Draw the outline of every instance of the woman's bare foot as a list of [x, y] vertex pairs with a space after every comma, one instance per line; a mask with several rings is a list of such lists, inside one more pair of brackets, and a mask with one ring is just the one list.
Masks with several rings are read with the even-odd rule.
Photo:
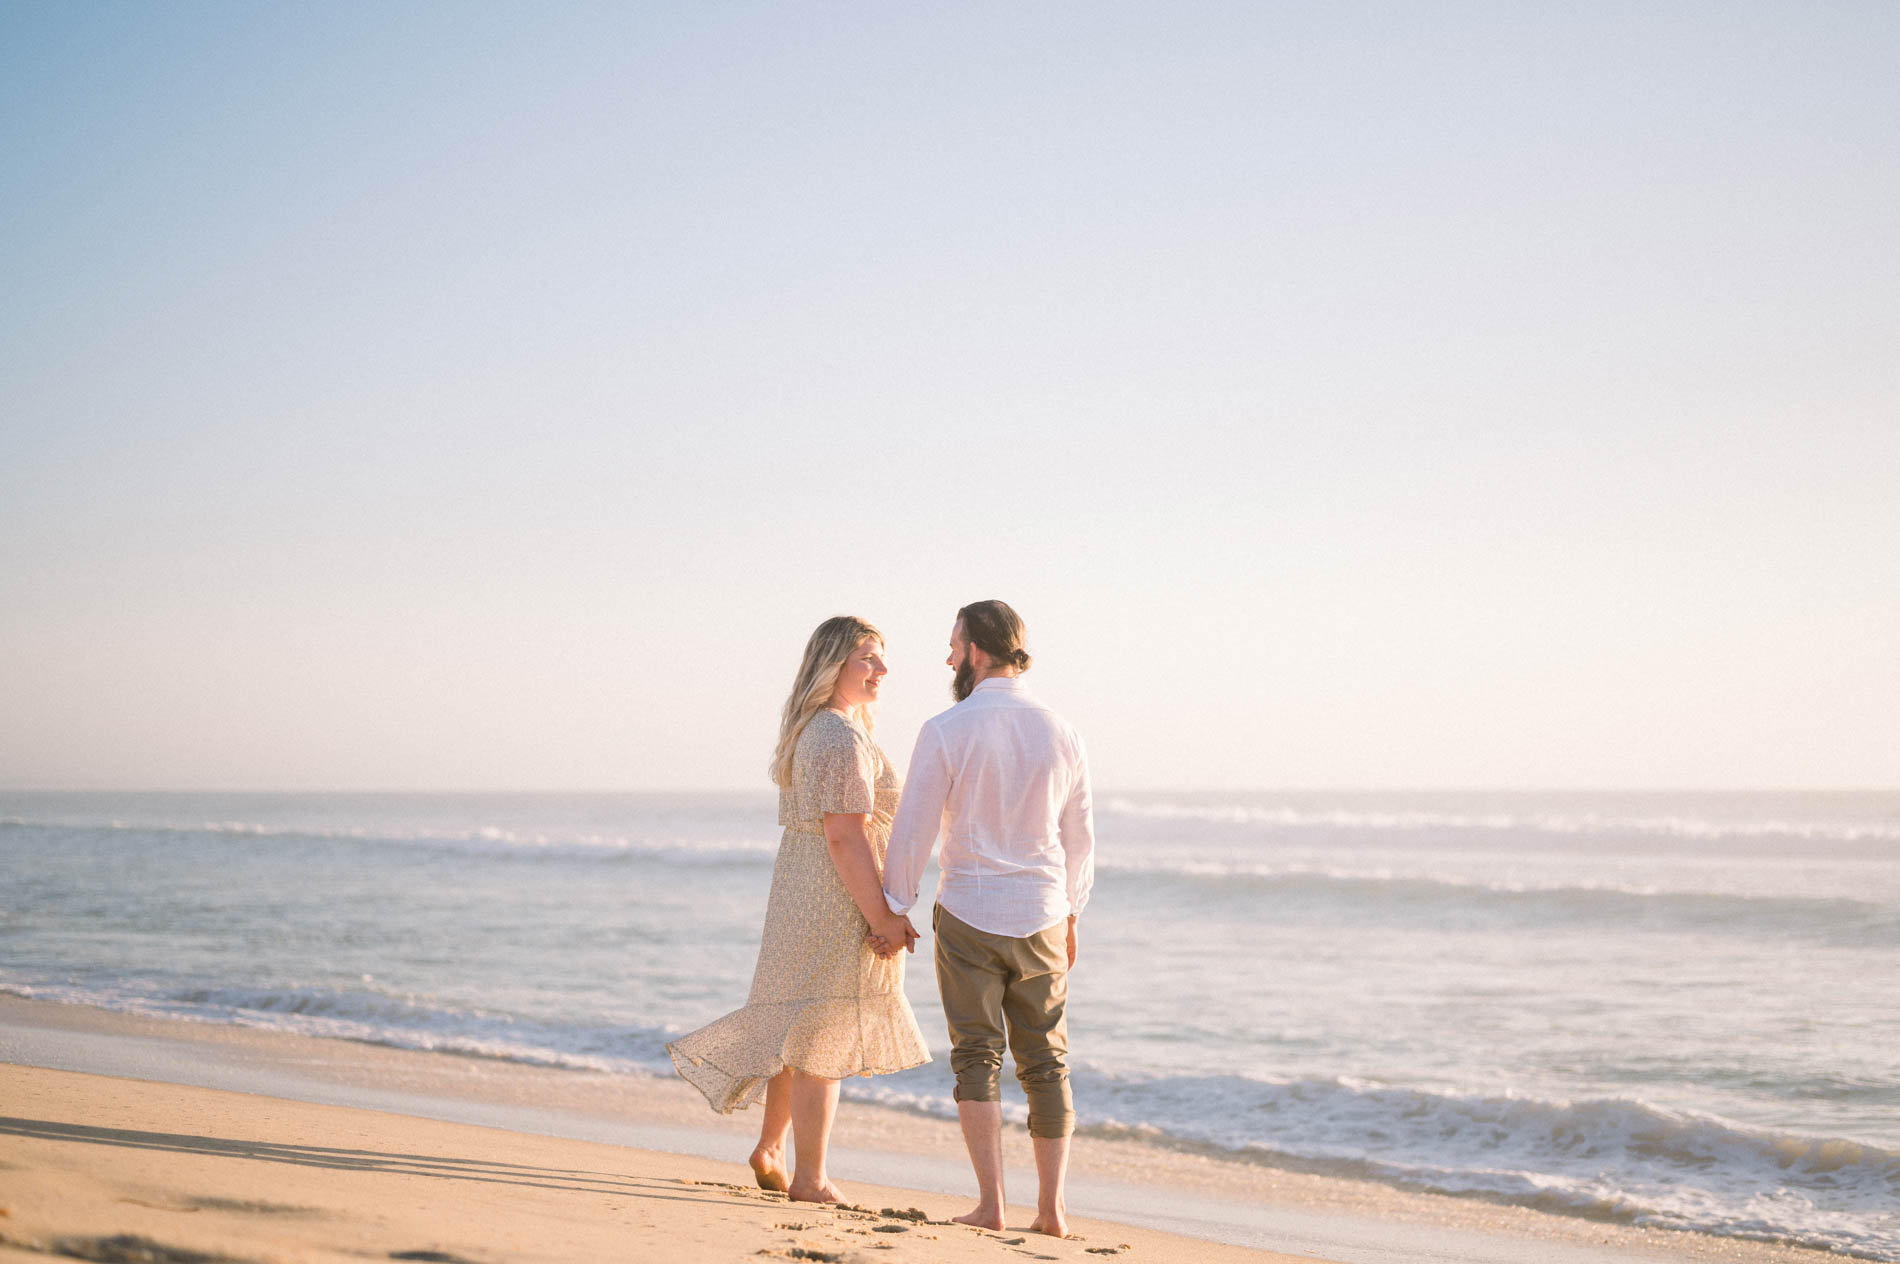
[[748, 1162], [761, 1189], [783, 1193], [789, 1190], [789, 1176], [785, 1166], [783, 1148], [767, 1148], [761, 1145], [752, 1152]]
[[1004, 1228], [1004, 1218], [1000, 1208], [991, 1208], [980, 1205], [969, 1213], [952, 1218], [954, 1222], [992, 1230], [1000, 1230]]
[[1039, 1213], [1030, 1226], [1030, 1231], [1060, 1238], [1068, 1238], [1066, 1216], [1062, 1211], [1052, 1213]]
[[803, 1183], [794, 1178], [790, 1184], [788, 1193], [792, 1201], [816, 1203], [842, 1203], [842, 1193], [828, 1180], [822, 1183]]

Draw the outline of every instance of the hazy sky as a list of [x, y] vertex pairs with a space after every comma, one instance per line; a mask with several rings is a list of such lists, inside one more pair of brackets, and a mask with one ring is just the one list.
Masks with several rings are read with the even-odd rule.
[[901, 765], [921, 719], [948, 704], [944, 641], [957, 604], [1001, 595], [1029, 621], [1035, 690], [1077, 722], [1104, 787], [1731, 787], [1900, 786], [1900, 5], [1863, 4], [129, 4], [7, 1], [0, 33], [0, 786], [29, 787], [608, 789], [759, 786], [800, 646], [817, 620], [850, 610], [886, 628], [893, 662], [879, 733]]

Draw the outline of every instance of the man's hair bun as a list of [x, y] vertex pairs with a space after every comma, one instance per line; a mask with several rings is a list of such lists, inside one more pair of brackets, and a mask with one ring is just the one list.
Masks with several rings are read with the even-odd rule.
[[983, 650], [994, 662], [1026, 671], [1032, 664], [1032, 657], [1025, 648], [1025, 628], [1022, 620], [1008, 604], [1000, 600], [990, 599], [969, 604], [958, 610], [958, 619], [962, 623], [965, 637], [975, 646]]

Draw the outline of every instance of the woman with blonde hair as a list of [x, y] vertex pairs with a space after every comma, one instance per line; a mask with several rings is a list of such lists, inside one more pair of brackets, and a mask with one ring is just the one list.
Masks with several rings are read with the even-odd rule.
[[[826, 1173], [826, 1153], [842, 1077], [896, 1072], [931, 1060], [903, 989], [903, 953], [916, 936], [907, 919], [889, 911], [880, 885], [883, 856], [901, 784], [871, 734], [873, 710], [886, 669], [882, 634], [865, 620], [841, 615], [823, 622], [810, 636], [784, 711], [770, 775], [779, 788], [779, 822], [784, 828], [770, 887], [760, 952], [746, 1006], [668, 1045], [675, 1067], [722, 1114], [765, 1100], [760, 1139], [749, 1160], [759, 1185], [803, 1201], [841, 1201]], [[788, 1178], [784, 1155], [788, 1128], [794, 1141], [795, 1164]]]

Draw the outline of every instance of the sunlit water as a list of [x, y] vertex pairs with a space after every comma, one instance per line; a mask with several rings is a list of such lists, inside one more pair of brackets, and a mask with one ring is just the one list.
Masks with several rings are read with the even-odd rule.
[[[1900, 1261], [1900, 795], [1141, 795], [1104, 795], [1098, 804], [1100, 872], [1071, 994], [1077, 1106], [1085, 1131], [1122, 1131], [1260, 1161], [1649, 1224], [1820, 1246]], [[152, 795], [0, 793], [0, 989], [26, 996], [630, 1074], [669, 1073], [662, 1042], [739, 1005], [750, 976], [777, 834], [770, 795]], [[908, 989], [939, 1062], [846, 1091], [929, 1114], [952, 1112], [933, 974], [920, 954]]]

